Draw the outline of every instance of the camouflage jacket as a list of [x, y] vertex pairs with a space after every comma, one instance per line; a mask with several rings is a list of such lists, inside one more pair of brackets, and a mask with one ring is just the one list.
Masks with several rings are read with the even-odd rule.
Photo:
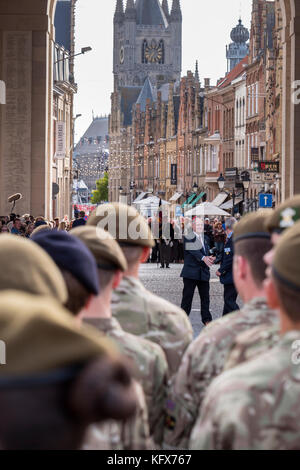
[[120, 422], [111, 420], [90, 426], [86, 434], [82, 449], [85, 450], [150, 450], [154, 448], [149, 434], [149, 430], [147, 408], [143, 391], [140, 385], [136, 382], [134, 382], [134, 386], [137, 400], [137, 408], [134, 417], [124, 422]]
[[165, 418], [165, 403], [167, 394], [168, 372], [168, 367], [164, 353], [159, 346], [145, 339], [133, 335], [122, 330], [121, 326], [115, 318], [87, 318], [85, 321], [96, 328], [114, 341], [120, 349], [123, 355], [128, 358], [132, 366], [135, 379], [142, 385], [144, 391], [148, 409], [150, 432], [156, 444], [161, 446], [163, 437], [163, 425]]
[[112, 301], [112, 308], [113, 314], [118, 320], [124, 330], [133, 334], [140, 336], [160, 345], [165, 352], [171, 377], [177, 372], [183, 355], [186, 349], [193, 339], [193, 332], [191, 324], [185, 312], [178, 307], [146, 290], [140, 281], [132, 277], [125, 277], [122, 281], [119, 287], [114, 291]]
[[300, 450], [300, 410], [299, 406], [300, 396], [300, 331], [293, 331], [284, 335], [275, 347], [257, 358], [225, 372], [212, 383], [205, 398], [200, 416], [197, 421], [192, 433], [190, 444], [190, 449], [259, 450]]
[[228, 370], [252, 359], [257, 357], [275, 346], [278, 342], [280, 338], [279, 333], [279, 318], [276, 326], [274, 320], [274, 325], [264, 324], [243, 333], [237, 337], [234, 346], [230, 352], [225, 365], [224, 370]]
[[273, 324], [277, 315], [269, 309], [264, 299], [257, 298], [247, 304], [239, 311], [212, 322], [189, 347], [184, 356], [181, 366], [170, 391], [167, 403], [167, 416], [164, 437], [164, 448], [187, 449], [192, 428], [196, 420], [207, 389], [214, 378], [223, 372], [228, 355], [239, 334], [262, 323]]

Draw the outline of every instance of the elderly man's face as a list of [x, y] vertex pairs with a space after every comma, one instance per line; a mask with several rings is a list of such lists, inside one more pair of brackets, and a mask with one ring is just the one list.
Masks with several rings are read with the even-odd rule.
[[204, 229], [204, 222], [202, 218], [201, 218], [198, 217], [193, 220], [193, 230], [198, 234], [199, 234], [203, 233]]

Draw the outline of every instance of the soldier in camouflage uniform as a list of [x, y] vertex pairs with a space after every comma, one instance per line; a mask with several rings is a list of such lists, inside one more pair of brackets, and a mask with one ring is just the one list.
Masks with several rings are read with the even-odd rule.
[[[82, 241], [87, 246], [94, 256], [97, 262], [100, 288], [102, 293], [100, 297], [100, 307], [96, 308], [93, 317], [88, 311], [83, 317], [85, 322], [96, 328], [115, 342], [123, 354], [130, 362], [132, 366], [134, 378], [142, 385], [145, 395], [149, 416], [150, 431], [157, 446], [162, 444], [165, 403], [167, 393], [168, 367], [164, 353], [159, 346], [145, 339], [137, 337], [124, 331], [117, 320], [111, 316], [110, 297], [112, 293], [112, 287], [117, 285], [116, 277], [120, 279], [120, 271], [124, 272], [127, 268], [127, 263], [120, 247], [110, 234], [92, 226], [85, 226], [74, 229], [71, 233]], [[127, 439], [132, 435], [136, 446], [131, 449], [144, 449], [145, 442], [142, 427], [139, 435], [132, 427], [127, 428], [117, 435]], [[128, 442], [124, 446], [124, 442], [117, 442], [115, 437], [112, 451], [116, 445], [128, 449]], [[115, 427], [120, 431], [120, 426], [114, 422]], [[138, 435], [142, 439], [138, 443]], [[107, 427], [112, 430], [114, 426]], [[100, 435], [100, 429], [96, 434]]]
[[139, 266], [149, 258], [151, 248], [154, 246], [153, 236], [144, 218], [133, 208], [122, 204], [115, 203], [97, 207], [87, 224], [103, 228], [111, 233], [118, 241], [122, 249], [128, 264], [128, 269], [119, 286], [113, 293], [112, 302], [112, 309], [114, 317], [118, 320], [125, 331], [144, 338], [158, 344], [165, 353], [169, 368], [170, 377], [174, 375], [178, 370], [183, 354], [193, 338], [193, 333], [191, 323], [182, 309], [146, 290], [139, 279]]
[[267, 306], [262, 285], [264, 279], [266, 266], [263, 261], [263, 256], [271, 247], [270, 237], [264, 227], [266, 211], [260, 211], [246, 216], [235, 226], [233, 238], [235, 245], [234, 276], [237, 289], [245, 304], [243, 308], [239, 311], [212, 322], [189, 347], [184, 356], [181, 366], [173, 384], [167, 404], [167, 417], [164, 442], [166, 448], [187, 448], [192, 428], [197, 418], [201, 404], [209, 386], [213, 379], [223, 372], [227, 357], [239, 334], [263, 323], [272, 325], [278, 321], [277, 314]]
[[[235, 345], [230, 354], [226, 363], [226, 369], [232, 368], [243, 362], [253, 358], [275, 346], [279, 338], [279, 322], [275, 325], [269, 325], [263, 324], [259, 326], [252, 331], [247, 332], [239, 336], [236, 341]], [[266, 218], [265, 226], [270, 234], [273, 247], [264, 257], [267, 266], [271, 266], [275, 247], [279, 241], [282, 234], [288, 229], [294, 226], [296, 222], [300, 220], [300, 197], [299, 195], [287, 200], [275, 210], [271, 212], [270, 216]], [[270, 269], [268, 267], [267, 272], [267, 277]]]
[[270, 350], [250, 361], [225, 372], [212, 383], [206, 396], [201, 413], [193, 430], [190, 443], [191, 449], [207, 449], [296, 450], [300, 449], [300, 413], [299, 409], [300, 393], [300, 316], [299, 312], [300, 296], [300, 222], [283, 235], [275, 248], [270, 281], [266, 290], [269, 307], [279, 310], [280, 324], [280, 338], [278, 344]]
[[123, 450], [149, 450], [155, 448], [149, 435], [149, 429], [147, 407], [142, 387], [135, 381], [133, 381], [134, 390], [136, 395], [137, 407], [135, 415], [130, 419], [123, 422], [118, 422], [114, 420], [104, 422], [90, 426], [87, 432], [82, 449], [85, 450], [108, 450], [112, 451]]

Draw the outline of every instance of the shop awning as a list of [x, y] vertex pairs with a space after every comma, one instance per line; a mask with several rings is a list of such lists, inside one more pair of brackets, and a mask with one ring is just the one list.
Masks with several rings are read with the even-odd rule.
[[183, 194], [184, 193], [175, 193], [171, 198], [169, 201], [172, 202], [177, 202]]
[[193, 200], [197, 197], [197, 194], [192, 194], [182, 206], [182, 208], [183, 208], [188, 205], [190, 205]]
[[217, 195], [217, 196], [212, 202], [215, 206], [220, 207], [224, 202], [228, 196], [226, 193], [222, 192], [221, 193]]
[[142, 192], [135, 200], [134, 202], [133, 200], [133, 204], [134, 204], [142, 200], [148, 193]]
[[191, 206], [193, 207], [204, 197], [206, 193], [204, 192], [203, 192], [199, 194], [197, 198], [192, 201]]
[[[233, 201], [232, 199], [230, 200], [224, 204], [220, 206], [221, 209], [226, 210], [233, 209]], [[236, 206], [243, 201], [243, 198], [236, 198], [235, 201], [235, 206]]]

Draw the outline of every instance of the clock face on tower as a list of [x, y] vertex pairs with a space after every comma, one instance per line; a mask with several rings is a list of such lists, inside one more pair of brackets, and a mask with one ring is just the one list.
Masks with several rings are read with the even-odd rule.
[[123, 64], [124, 62], [125, 55], [124, 51], [124, 47], [122, 46], [120, 50], [120, 63]]
[[146, 46], [145, 51], [145, 57], [148, 63], [160, 63], [163, 57], [163, 49], [160, 43], [158, 45], [155, 39], [151, 40], [151, 44]]

